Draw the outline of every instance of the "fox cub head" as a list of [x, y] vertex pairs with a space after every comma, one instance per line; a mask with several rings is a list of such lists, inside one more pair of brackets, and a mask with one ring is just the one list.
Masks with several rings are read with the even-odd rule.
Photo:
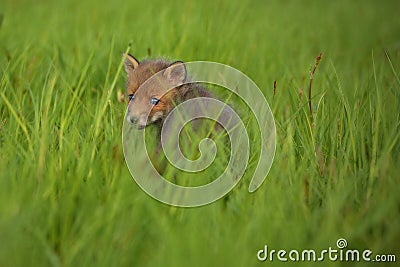
[[140, 62], [130, 54], [127, 54], [124, 64], [125, 70], [127, 74], [127, 81], [126, 88], [129, 99], [128, 108], [126, 119], [130, 123], [141, 129], [152, 123], [162, 120], [170, 111], [174, 106], [175, 102], [179, 97], [180, 86], [186, 81], [186, 68], [183, 62], [177, 61], [173, 63], [169, 63], [163, 60], [147, 60]]

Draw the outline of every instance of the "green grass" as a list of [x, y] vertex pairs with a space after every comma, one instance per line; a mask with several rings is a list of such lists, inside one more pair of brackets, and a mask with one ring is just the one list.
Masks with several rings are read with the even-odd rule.
[[[395, 254], [400, 261], [400, 197], [399, 193], [400, 177], [398, 169], [400, 146], [400, 21], [398, 17], [399, 3], [395, 1], [192, 1], [114, 1], [107, 3], [92, 1], [16, 1], [0, 2], [0, 185], [0, 266], [252, 266], [301, 265], [297, 263], [258, 262], [256, 252], [266, 244], [271, 249], [312, 249], [336, 248], [336, 239], [344, 237], [352, 249], [371, 249], [374, 253]], [[269, 101], [277, 126], [277, 150], [272, 168], [264, 184], [253, 195], [247, 192], [246, 180], [224, 199], [200, 208], [175, 208], [160, 203], [146, 195], [133, 181], [125, 164], [122, 149], [121, 134], [125, 105], [118, 102], [118, 92], [124, 91], [125, 75], [121, 69], [121, 56], [132, 39], [133, 45], [130, 52], [138, 58], [162, 57], [187, 61], [204, 60], [228, 64], [244, 72], [256, 82]], [[323, 57], [314, 77], [312, 97], [315, 125], [312, 130], [307, 101], [309, 77], [315, 58], [322, 51]], [[343, 261], [320, 263], [302, 263], [306, 266], [343, 266]], [[276, 96], [273, 92], [273, 80], [277, 81]], [[304, 93], [299, 100], [300, 87]]]

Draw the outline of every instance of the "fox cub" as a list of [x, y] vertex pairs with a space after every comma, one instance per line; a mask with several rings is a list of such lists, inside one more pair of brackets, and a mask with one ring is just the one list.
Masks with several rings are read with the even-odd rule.
[[[129, 100], [126, 120], [139, 129], [144, 129], [147, 125], [155, 123], [161, 123], [175, 106], [187, 100], [198, 97], [212, 97], [211, 93], [198, 84], [194, 83], [184, 83], [188, 81], [186, 67], [182, 61], [177, 61], [171, 63], [161, 59], [153, 60], [144, 60], [140, 63], [133, 55], [127, 54], [124, 65], [127, 76], [126, 90]], [[157, 77], [150, 79], [156, 73]]]
[[[167, 178], [175, 183], [180, 182], [197, 185], [198, 181], [203, 181], [203, 179], [187, 179], [183, 177], [213, 177], [214, 174], [208, 176], [203, 172], [186, 174], [182, 176], [177, 174], [174, 165], [170, 165], [169, 160], [165, 160], [164, 140], [168, 140], [167, 147], [172, 145], [172, 156], [175, 160], [183, 154], [187, 158], [196, 162], [202, 166], [202, 160], [198, 161], [200, 157], [207, 161], [209, 155], [213, 155], [214, 148], [210, 147], [207, 151], [200, 152], [197, 145], [205, 138], [211, 138], [217, 146], [216, 156], [222, 162], [228, 163], [230, 152], [230, 146], [226, 145], [228, 140], [226, 134], [227, 132], [223, 125], [233, 125], [236, 120], [232, 120], [232, 112], [224, 106], [213, 106], [211, 99], [218, 101], [211, 93], [198, 83], [191, 81], [187, 76], [186, 64], [181, 61], [170, 62], [160, 59], [139, 61], [131, 55], [127, 53], [124, 65], [127, 76], [126, 89], [129, 100], [126, 116], [127, 121], [131, 126], [140, 130], [149, 125], [155, 126], [150, 129], [149, 138], [154, 138], [153, 134], [155, 129], [157, 136], [154, 149], [150, 149], [150, 158], [159, 173], [165, 174]], [[185, 133], [176, 138], [175, 131], [180, 130], [172, 123], [164, 123], [174, 108], [183, 102], [193, 100], [183, 107], [188, 113], [180, 113], [181, 117], [195, 115], [186, 128]], [[204, 112], [219, 119], [205, 119]], [[163, 139], [163, 130], [167, 138]], [[210, 168], [211, 174], [214, 168]]]

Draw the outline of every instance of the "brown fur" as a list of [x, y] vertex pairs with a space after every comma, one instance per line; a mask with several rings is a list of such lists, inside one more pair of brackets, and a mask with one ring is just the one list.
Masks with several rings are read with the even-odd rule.
[[[163, 120], [173, 108], [176, 105], [189, 99], [197, 97], [212, 97], [211, 93], [198, 84], [192, 83], [181, 85], [188, 81], [186, 74], [186, 69], [183, 62], [178, 61], [171, 63], [161, 59], [155, 60], [145, 60], [140, 62], [131, 55], [126, 55], [125, 67], [128, 77], [126, 87], [128, 95], [135, 94], [135, 99], [128, 104], [128, 109], [127, 120], [129, 121], [132, 117], [139, 118], [139, 123], [140, 128], [157, 121]], [[157, 105], [152, 105], [148, 102], [154, 97], [160, 100]], [[150, 113], [147, 122], [140, 120], [145, 113]], [[160, 73], [157, 77], [149, 80], [155, 73]], [[170, 88], [174, 88], [171, 90], [166, 90]], [[138, 92], [139, 86], [141, 88]]]

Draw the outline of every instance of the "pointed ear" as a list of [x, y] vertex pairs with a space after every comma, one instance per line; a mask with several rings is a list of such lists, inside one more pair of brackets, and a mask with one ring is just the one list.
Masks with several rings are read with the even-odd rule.
[[166, 78], [174, 84], [182, 84], [186, 79], [186, 68], [185, 64], [181, 61], [177, 61], [173, 63], [164, 71], [163, 75]]
[[133, 56], [129, 54], [123, 54], [123, 57], [127, 57], [125, 59], [124, 65], [126, 73], [128, 73], [134, 69], [139, 65], [139, 61]]

